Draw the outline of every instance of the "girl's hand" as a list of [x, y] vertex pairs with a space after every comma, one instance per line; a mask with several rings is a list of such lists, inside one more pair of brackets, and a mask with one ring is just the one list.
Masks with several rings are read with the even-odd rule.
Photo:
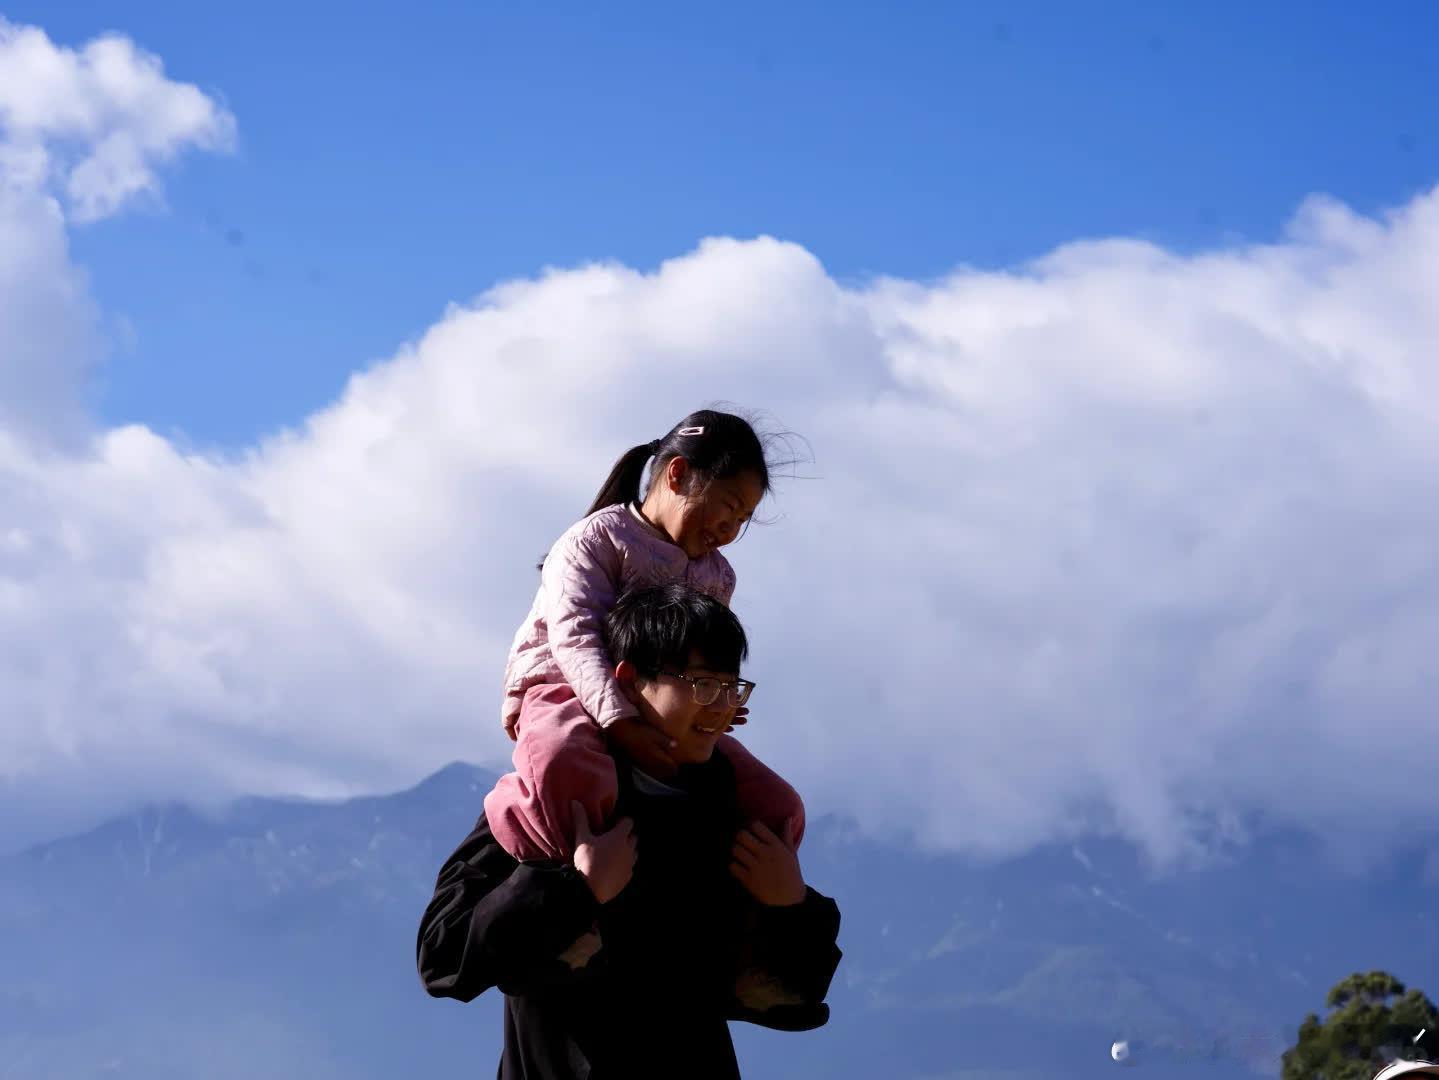
[[747, 723], [748, 710], [747, 706], [741, 706], [736, 709], [730, 724], [726, 729], [726, 733], [733, 731], [735, 727], [743, 725]]
[[782, 836], [777, 836], [761, 821], [738, 833], [732, 852], [731, 874], [761, 903], [771, 906], [793, 906], [805, 901], [806, 889], [796, 852], [793, 820], [786, 820]]
[[576, 800], [571, 805], [575, 826], [575, 842], [574, 865], [586, 881], [599, 903], [604, 904], [618, 896], [630, 882], [637, 857], [637, 849], [632, 820], [624, 817], [607, 831], [597, 836], [591, 832], [584, 806]]

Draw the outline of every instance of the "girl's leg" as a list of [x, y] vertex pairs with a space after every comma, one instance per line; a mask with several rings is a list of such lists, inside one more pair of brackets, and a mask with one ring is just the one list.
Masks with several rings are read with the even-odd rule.
[[575, 832], [571, 802], [577, 801], [584, 805], [592, 830], [603, 830], [613, 813], [618, 793], [616, 769], [602, 735], [567, 684], [546, 684], [530, 688], [523, 699], [513, 760], [516, 771], [502, 777], [484, 801], [486, 817], [496, 840], [516, 860], [569, 860], [573, 857]]
[[745, 748], [743, 744], [726, 734], [718, 740], [717, 749], [723, 753], [734, 769], [736, 780], [736, 792], [739, 808], [748, 820], [761, 820], [778, 835], [782, 835], [785, 822], [792, 821], [796, 846], [802, 841], [806, 822], [803, 802], [793, 787]]

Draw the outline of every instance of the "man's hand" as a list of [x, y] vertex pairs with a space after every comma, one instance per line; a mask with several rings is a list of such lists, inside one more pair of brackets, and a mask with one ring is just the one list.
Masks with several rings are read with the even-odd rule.
[[605, 729], [606, 733], [620, 749], [641, 768], [654, 769], [658, 766], [665, 772], [673, 771], [678, 765], [669, 752], [677, 745], [674, 739], [657, 727], [638, 717], [624, 717], [615, 720]]
[[735, 727], [742, 726], [747, 723], [748, 710], [747, 706], [741, 706], [736, 709], [728, 727], [726, 728], [726, 732], [732, 732]]
[[599, 903], [607, 903], [619, 895], [631, 880], [636, 860], [636, 844], [632, 819], [622, 818], [609, 830], [597, 836], [591, 832], [584, 806], [576, 801], [571, 804], [575, 825], [575, 844], [574, 865], [586, 881]]
[[792, 906], [804, 902], [806, 889], [796, 852], [793, 820], [786, 820], [783, 837], [778, 836], [761, 821], [738, 833], [732, 852], [731, 874], [760, 902], [772, 906]]

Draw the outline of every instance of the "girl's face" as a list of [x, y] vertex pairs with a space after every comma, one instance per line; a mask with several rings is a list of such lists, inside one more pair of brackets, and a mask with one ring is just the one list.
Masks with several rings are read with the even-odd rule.
[[681, 467], [676, 470], [667, 470], [667, 478], [677, 480], [676, 491], [681, 500], [676, 522], [670, 537], [692, 559], [699, 558], [733, 542], [751, 518], [764, 493], [760, 477], [752, 472], [744, 472], [731, 477], [715, 480], [701, 486], [692, 494], [684, 496], [689, 467], [681, 457], [670, 463]]

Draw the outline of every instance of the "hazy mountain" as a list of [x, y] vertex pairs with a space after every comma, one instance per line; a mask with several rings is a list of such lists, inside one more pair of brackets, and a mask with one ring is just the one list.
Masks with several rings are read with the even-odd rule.
[[[1053, 848], [995, 865], [924, 855], [866, 840], [850, 822], [813, 822], [803, 853], [808, 878], [842, 904], [846, 957], [833, 995], [834, 1021], [822, 1032], [790, 1036], [735, 1025], [742, 1063], [751, 1077], [1089, 1077], [1114, 1072], [1110, 1043], [1127, 1039], [1146, 1076], [1245, 1077], [1264, 1070], [1307, 1011], [1320, 1008], [1328, 986], [1351, 970], [1384, 967], [1435, 995], [1439, 990], [1439, 931], [1434, 882], [1419, 851], [1362, 878], [1328, 869], [1301, 838], [1272, 837], [1211, 868], [1151, 879], [1128, 849], [1111, 841]], [[414, 974], [414, 933], [440, 861], [466, 833], [493, 778], [470, 766], [452, 765], [408, 792], [335, 804], [253, 800], [211, 819], [179, 806], [155, 808], [0, 861], [0, 1078], [138, 1078], [492, 1076], [498, 1056], [498, 1000], [462, 1005], [428, 999]]]

